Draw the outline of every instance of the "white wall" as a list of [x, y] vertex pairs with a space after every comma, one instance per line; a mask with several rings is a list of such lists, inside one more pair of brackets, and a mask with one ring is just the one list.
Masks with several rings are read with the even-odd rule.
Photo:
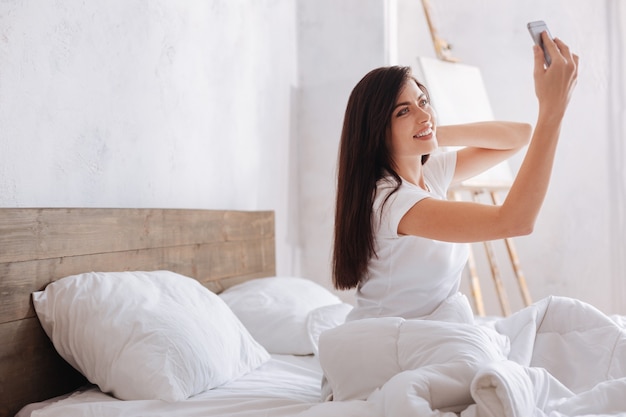
[[[315, 0], [299, 0], [297, 13], [299, 86], [298, 91], [298, 129], [297, 140], [299, 167], [298, 193], [300, 224], [298, 244], [301, 275], [331, 288], [331, 254], [334, 217], [337, 152], [345, 108], [351, 89], [366, 72], [387, 62], [386, 13], [386, 3], [379, 0]], [[346, 292], [341, 294], [348, 301], [352, 295]]]
[[626, 163], [626, 114], [626, 3], [622, 1], [608, 1], [607, 13], [608, 21], [607, 28], [609, 32], [610, 39], [608, 43], [609, 57], [609, 98], [608, 102], [609, 110], [608, 114], [609, 124], [609, 154], [607, 167], [610, 173], [609, 186], [611, 191], [610, 218], [612, 273], [612, 286], [613, 304], [620, 307], [618, 311], [623, 313], [626, 290], [626, 280], [623, 279], [626, 273]]
[[[27, 1], [11, 0], [0, 2], [0, 207], [47, 206], [172, 207], [276, 210], [278, 273], [303, 275], [329, 286], [336, 156], [343, 113], [351, 87], [371, 68], [392, 63], [414, 65], [416, 56], [435, 56], [419, 0], [195, 0]], [[480, 67], [497, 118], [534, 121], [536, 106], [532, 89], [530, 40], [525, 28], [526, 21], [541, 18], [548, 22], [554, 34], [567, 40], [582, 57], [580, 80], [565, 123], [552, 185], [534, 235], [516, 240], [522, 264], [535, 300], [551, 293], [585, 299], [609, 312], [625, 312], [626, 192], [624, 125], [623, 35], [624, 6], [617, 1], [551, 0], [466, 2], [462, 0], [431, 1], [440, 35], [450, 42], [462, 62]]]
[[290, 156], [293, 112], [292, 92], [296, 79], [295, 44], [295, 5], [291, 0], [258, 1], [236, 0], [205, 1], [131, 0], [53, 2], [32, 0], [0, 2], [0, 207], [40, 207], [71, 206], [213, 208], [252, 210], [267, 209], [276, 210], [278, 266], [279, 273], [292, 273], [288, 218], [290, 175], [295, 166]]

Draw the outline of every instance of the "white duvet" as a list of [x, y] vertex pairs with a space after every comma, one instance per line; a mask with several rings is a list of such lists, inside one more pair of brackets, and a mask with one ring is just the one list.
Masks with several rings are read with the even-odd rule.
[[[524, 417], [626, 416], [626, 320], [614, 321], [589, 305], [571, 299], [555, 297], [547, 298], [507, 318], [480, 324], [474, 324], [466, 297], [453, 297], [427, 320], [408, 321], [395, 318], [354, 321], [321, 334], [319, 363], [314, 356], [274, 355], [272, 360], [253, 372], [225, 386], [208, 391], [178, 403], [154, 401], [119, 401], [95, 389], [75, 393], [65, 399], [52, 401], [32, 413], [25, 409], [19, 416], [56, 417], [86, 416], [97, 417], [198, 417], [219, 416], [242, 417], [393, 417], [401, 416]], [[334, 401], [320, 402], [321, 365], [334, 392]]]
[[[626, 329], [588, 304], [562, 297], [549, 297], [507, 318], [483, 325], [435, 320], [408, 321], [398, 318], [369, 319], [351, 322], [324, 333], [320, 340], [320, 361], [333, 392], [336, 405], [327, 404], [313, 407], [300, 415], [304, 417], [341, 415], [382, 416], [443, 416], [488, 417], [626, 415]], [[468, 304], [456, 301], [446, 307], [447, 311], [440, 318], [444, 320], [456, 309], [468, 309]], [[351, 413], [349, 404], [360, 412]]]

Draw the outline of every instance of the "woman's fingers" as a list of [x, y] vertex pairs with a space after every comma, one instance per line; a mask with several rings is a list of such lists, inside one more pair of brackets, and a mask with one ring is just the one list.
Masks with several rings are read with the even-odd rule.
[[534, 59], [534, 72], [536, 77], [545, 71], [544, 65], [545, 61], [544, 55], [542, 49], [538, 45], [534, 45], [533, 47]]
[[577, 57], [576, 60], [568, 45], [563, 42], [560, 38], [556, 38], [552, 39], [548, 36], [547, 32], [542, 33], [544, 44], [553, 62], [556, 59], [563, 58], [566, 63], [573, 63], [577, 68], [578, 61]]
[[571, 52], [569, 46], [557, 38], [551, 40], [545, 31], [542, 35], [545, 49], [551, 58], [551, 64], [549, 68], [545, 68], [543, 64], [543, 56], [540, 50], [534, 49], [535, 69], [534, 67], [535, 87], [535, 91], [540, 103], [540, 109], [550, 113], [553, 116], [561, 117], [567, 106], [577, 79], [579, 57]]
[[564, 57], [569, 60], [572, 60], [572, 55], [569, 46], [568, 46], [562, 41], [558, 38], [554, 38], [553, 41], [554, 45], [558, 48], [558, 52]]
[[575, 67], [575, 71], [574, 75], [577, 79], [578, 74], [579, 62], [579, 56], [575, 54], [573, 54], [573, 59], [576, 69]]

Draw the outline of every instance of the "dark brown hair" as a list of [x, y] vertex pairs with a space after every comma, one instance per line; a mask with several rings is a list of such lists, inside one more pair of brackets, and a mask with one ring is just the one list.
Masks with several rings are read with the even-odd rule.
[[[388, 138], [392, 114], [396, 101], [406, 82], [412, 79], [428, 97], [427, 89], [413, 77], [409, 67], [392, 66], [378, 68], [365, 75], [353, 89], [346, 108], [339, 150], [333, 257], [333, 283], [336, 289], [349, 289], [357, 286], [365, 274], [370, 257], [375, 256], [374, 238], [372, 228], [372, 213], [377, 181], [384, 176], [390, 175], [396, 180], [396, 186], [390, 195], [397, 190], [401, 183], [401, 179], [394, 169], [394, 164], [388, 148]], [[429, 157], [425, 154], [422, 158], [422, 165]]]

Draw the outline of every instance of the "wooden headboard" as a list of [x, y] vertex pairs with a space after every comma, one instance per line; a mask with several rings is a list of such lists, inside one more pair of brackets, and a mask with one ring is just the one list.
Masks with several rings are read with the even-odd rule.
[[58, 208], [0, 208], [0, 417], [12, 416], [24, 405], [69, 392], [87, 381], [58, 355], [40, 325], [32, 306], [31, 293], [42, 289], [49, 283], [66, 276], [90, 271], [169, 270], [195, 278], [216, 293], [235, 284], [251, 279], [275, 275], [274, 213], [270, 211], [253, 212], [214, 210]]

